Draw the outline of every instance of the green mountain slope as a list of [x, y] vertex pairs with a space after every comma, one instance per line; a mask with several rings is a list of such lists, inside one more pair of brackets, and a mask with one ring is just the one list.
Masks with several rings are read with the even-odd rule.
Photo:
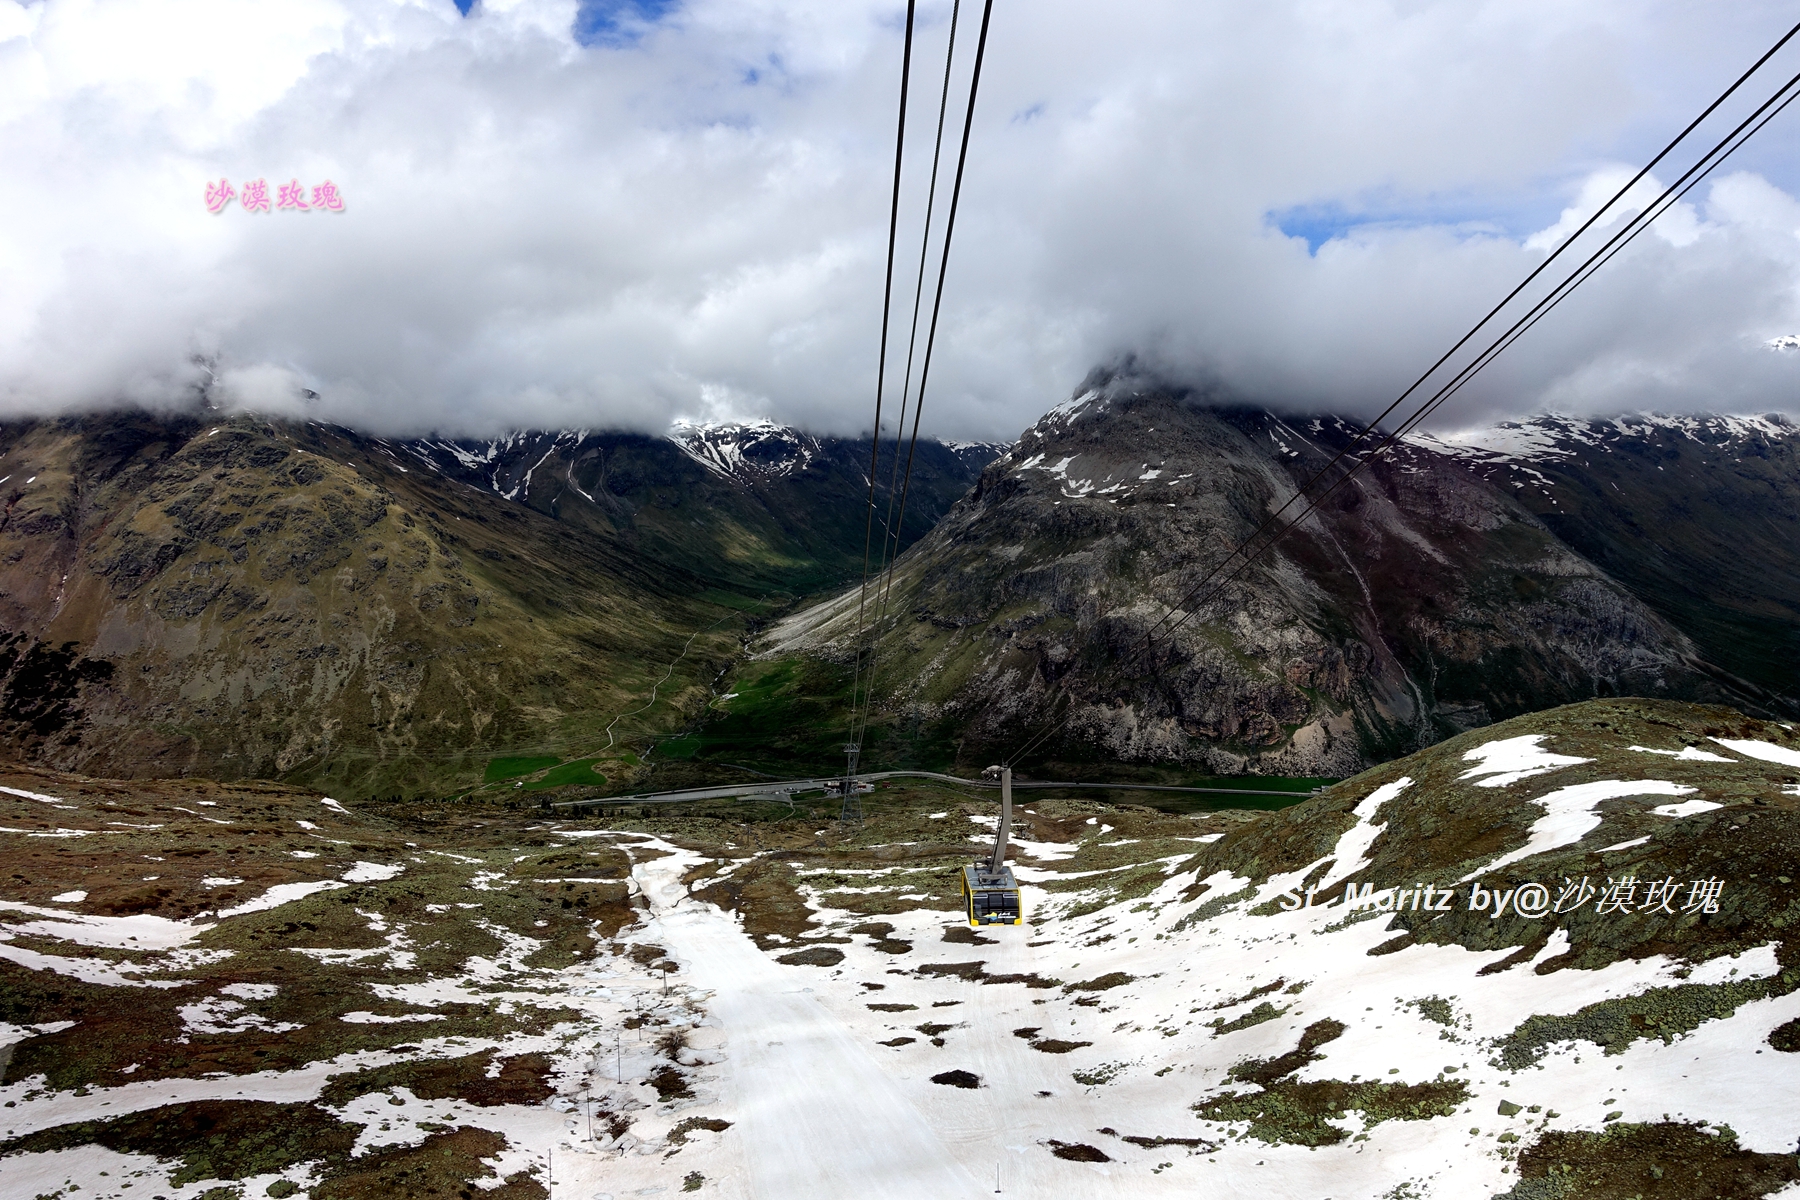
[[713, 582], [657, 563], [538, 512], [425, 472], [400, 470], [371, 443], [341, 430], [244, 418], [204, 420], [118, 414], [0, 427], [5, 510], [0, 519], [0, 743], [13, 755], [67, 769], [121, 775], [274, 776], [363, 793], [416, 792], [478, 779], [491, 755], [543, 749], [559, 756], [603, 750], [612, 718], [643, 703], [668, 665], [679, 660], [653, 709], [615, 735], [673, 724], [703, 699], [719, 664], [733, 652], [751, 597], [711, 594]]
[[[393, 445], [402, 459], [415, 458], [451, 478], [508, 497], [640, 555], [740, 590], [800, 595], [839, 585], [862, 572], [871, 448], [867, 438], [822, 438], [763, 422], [679, 427], [668, 438], [618, 432], [529, 433], [487, 442], [419, 439]], [[908, 547], [936, 523], [1005, 447], [981, 444], [954, 447], [925, 439], [916, 450], [898, 544]], [[884, 441], [877, 473], [877, 504], [885, 524], [893, 478], [893, 443]]]
[[[643, 774], [640, 752], [699, 713], [749, 624], [810, 588], [838, 585], [861, 569], [868, 442], [815, 438], [769, 425], [685, 428], [667, 439], [622, 433], [526, 433], [488, 442], [377, 439], [336, 427], [198, 412], [166, 417], [123, 412], [0, 427], [0, 749], [57, 768], [136, 776], [185, 773], [319, 782], [348, 795], [445, 791], [479, 785], [626, 787]], [[924, 444], [901, 542], [909, 545], [965, 490], [995, 449]]]

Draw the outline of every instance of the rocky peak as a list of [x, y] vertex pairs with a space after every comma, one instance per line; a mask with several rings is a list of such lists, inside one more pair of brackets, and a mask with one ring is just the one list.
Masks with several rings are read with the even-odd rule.
[[[1044, 416], [984, 472], [980, 485], [902, 560], [896, 613], [878, 632], [894, 720], [960, 731], [971, 753], [1004, 753], [1054, 712], [1070, 714], [1048, 756], [1062, 767], [1098, 756], [1218, 771], [1337, 776], [1486, 722], [1594, 695], [1627, 694], [1756, 702], [1756, 690], [1708, 663], [1686, 631], [1559, 536], [1507, 480], [1489, 479], [1468, 458], [1416, 442], [1373, 465], [1215, 595], [1195, 600], [1193, 587], [1362, 428], [1352, 419], [1324, 413], [1301, 417], [1116, 379], [1085, 388]], [[843, 657], [855, 627], [853, 604], [806, 612], [774, 632], [770, 651]], [[1659, 436], [1700, 436], [1709, 426], [1658, 425]], [[1146, 655], [1146, 637], [1179, 621]]]

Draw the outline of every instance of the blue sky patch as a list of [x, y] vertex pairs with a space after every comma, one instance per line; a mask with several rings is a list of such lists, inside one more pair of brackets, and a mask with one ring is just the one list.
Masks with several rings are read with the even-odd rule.
[[1555, 222], [1566, 199], [1557, 195], [1537, 194], [1495, 197], [1477, 207], [1473, 201], [1458, 196], [1407, 204], [1371, 204], [1353, 208], [1337, 201], [1271, 210], [1264, 219], [1286, 236], [1304, 238], [1310, 254], [1316, 254], [1322, 244], [1358, 229], [1407, 229], [1425, 227], [1451, 228], [1465, 234], [1484, 234], [1522, 238]]
[[1309, 254], [1315, 254], [1321, 245], [1368, 221], [1365, 216], [1350, 213], [1336, 205], [1304, 206], [1269, 214], [1269, 220], [1284, 236], [1305, 238]]
[[576, 40], [581, 45], [627, 46], [637, 42], [649, 26], [661, 20], [678, 7], [678, 0], [581, 0], [573, 27]]

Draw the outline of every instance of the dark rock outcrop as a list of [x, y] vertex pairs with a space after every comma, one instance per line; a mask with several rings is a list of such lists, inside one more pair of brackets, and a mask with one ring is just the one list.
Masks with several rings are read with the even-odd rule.
[[[1727, 701], [1765, 710], [1780, 700], [1712, 665], [1675, 621], [1572, 548], [1537, 513], [1454, 457], [1415, 444], [1363, 471], [1248, 566], [1228, 557], [1360, 429], [1336, 417], [1286, 418], [1124, 378], [1101, 379], [1043, 418], [903, 560], [876, 641], [879, 700], [900, 723], [936, 723], [972, 763], [1014, 752], [1040, 729], [1056, 729], [1035, 756], [1063, 772], [1096, 757], [1232, 773], [1343, 775], [1489, 722], [1587, 697], [1629, 695]], [[765, 649], [849, 660], [856, 631], [853, 596], [791, 617]], [[1221, 587], [1204, 583], [1222, 564]]]

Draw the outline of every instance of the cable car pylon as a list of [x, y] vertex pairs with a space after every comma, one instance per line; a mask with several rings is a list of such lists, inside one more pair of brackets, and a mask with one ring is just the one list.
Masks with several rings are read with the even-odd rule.
[[1001, 808], [993, 850], [986, 861], [967, 865], [963, 870], [963, 885], [968, 919], [971, 926], [1002, 924], [1022, 924], [1022, 911], [1018, 887], [1011, 868], [1004, 864], [1012, 814], [1012, 770], [1006, 766], [993, 766], [983, 771], [984, 776], [1000, 778]]
[[840, 814], [840, 826], [847, 831], [852, 820], [860, 827], [863, 817], [860, 788], [857, 778], [860, 744], [855, 742], [844, 743], [842, 748], [846, 755], [846, 769], [842, 782], [842, 802]]

